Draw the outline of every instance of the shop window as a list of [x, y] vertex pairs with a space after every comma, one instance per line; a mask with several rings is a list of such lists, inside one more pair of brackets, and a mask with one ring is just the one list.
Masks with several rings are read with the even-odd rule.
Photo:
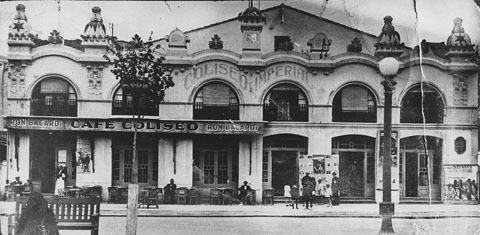
[[118, 89], [115, 94], [113, 99], [112, 110], [112, 115], [141, 115], [158, 116], [158, 105], [154, 101], [153, 96], [148, 93], [148, 90], [139, 88], [132, 88], [124, 86]]
[[47, 78], [38, 83], [33, 90], [32, 95], [30, 107], [30, 111], [32, 116], [77, 116], [77, 96], [75, 91], [69, 83], [63, 79], [52, 77], [51, 78]]
[[195, 97], [193, 118], [196, 119], [224, 120], [239, 120], [239, 105], [238, 98], [234, 90], [227, 85], [219, 82], [215, 82], [206, 85], [201, 88], [198, 92]]
[[369, 90], [362, 86], [358, 85], [350, 85], [341, 89], [334, 98], [333, 103], [333, 116], [332, 120], [335, 122], [361, 122], [374, 123], [377, 121], [376, 110], [376, 105], [375, 100], [373, 94]]
[[274, 87], [268, 92], [264, 101], [264, 109], [263, 113], [265, 121], [300, 121], [304, 122], [308, 121], [308, 102], [306, 99], [306, 95], [297, 87], [293, 85], [287, 84], [282, 84]]
[[428, 85], [418, 85], [408, 91], [401, 103], [401, 107], [400, 120], [401, 123], [443, 123], [444, 111], [444, 106], [443, 101], [439, 93]]

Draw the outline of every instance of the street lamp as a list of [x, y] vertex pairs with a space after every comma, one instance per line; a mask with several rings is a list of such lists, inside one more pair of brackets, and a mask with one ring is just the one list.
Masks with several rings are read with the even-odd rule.
[[399, 69], [399, 63], [394, 57], [386, 57], [379, 62], [379, 69], [381, 73], [385, 78], [382, 84], [384, 88], [385, 103], [384, 104], [384, 137], [383, 160], [383, 201], [379, 205], [379, 210], [382, 217], [382, 226], [379, 234], [394, 234], [392, 220], [392, 216], [394, 213], [394, 204], [391, 200], [391, 145], [392, 99], [392, 92], [396, 84], [394, 78]]

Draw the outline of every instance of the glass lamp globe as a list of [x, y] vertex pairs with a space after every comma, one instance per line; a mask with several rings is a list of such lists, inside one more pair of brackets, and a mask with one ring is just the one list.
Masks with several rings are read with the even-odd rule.
[[386, 57], [379, 62], [379, 69], [382, 75], [386, 76], [390, 76], [394, 75], [398, 72], [399, 68], [399, 61], [392, 57]]

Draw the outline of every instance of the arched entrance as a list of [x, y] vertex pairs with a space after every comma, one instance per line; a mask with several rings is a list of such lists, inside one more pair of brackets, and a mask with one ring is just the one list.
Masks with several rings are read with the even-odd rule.
[[440, 189], [441, 179], [442, 157], [443, 142], [440, 138], [429, 136], [412, 136], [400, 140], [400, 193], [401, 197], [407, 197], [426, 198], [440, 200], [441, 198], [441, 187]]
[[336, 137], [332, 139], [332, 152], [339, 154], [339, 176], [342, 181], [342, 196], [351, 197], [374, 198], [375, 194], [375, 189], [374, 185], [375, 181], [375, 138], [358, 135], [348, 135], [344, 136]]
[[298, 163], [297, 161], [299, 154], [306, 154], [308, 150], [308, 138], [300, 136], [288, 134], [280, 134], [282, 135], [277, 135], [265, 137], [263, 145], [264, 146], [263, 157], [263, 166], [262, 179], [264, 188], [274, 188], [275, 195], [283, 195], [283, 189], [286, 184], [290, 185], [297, 184], [299, 175], [298, 172]]

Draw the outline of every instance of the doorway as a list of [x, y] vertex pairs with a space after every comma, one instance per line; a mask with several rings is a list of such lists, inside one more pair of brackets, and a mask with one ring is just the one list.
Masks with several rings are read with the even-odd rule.
[[365, 157], [363, 152], [339, 152], [339, 175], [340, 179], [343, 179], [343, 194], [348, 197], [364, 197], [365, 191], [365, 184], [366, 184], [364, 175], [365, 161], [364, 162]]
[[418, 193], [418, 187], [417, 189], [418, 181], [418, 161], [417, 154], [415, 153], [406, 153], [405, 156], [405, 165], [409, 167], [405, 167], [405, 196], [408, 197], [417, 197]]
[[285, 184], [292, 185], [298, 182], [297, 165], [298, 153], [293, 151], [272, 151], [272, 187], [275, 189], [283, 189]]
[[231, 152], [224, 150], [203, 150], [202, 155], [200, 159], [200, 164], [203, 169], [203, 174], [201, 177], [203, 182], [203, 186], [209, 188], [225, 188], [229, 187], [229, 180], [231, 177]]
[[404, 138], [400, 140], [400, 184], [400, 193], [401, 197], [408, 197], [425, 198], [437, 200], [441, 200], [441, 180], [442, 154], [442, 139], [430, 136], [414, 136], [412, 137]]
[[33, 181], [40, 181], [42, 186], [41, 189], [42, 193], [54, 193], [55, 188], [57, 165], [62, 164], [67, 167], [67, 172], [65, 186], [70, 186], [75, 185], [76, 177], [75, 169], [76, 167], [76, 162], [74, 158], [76, 146], [76, 136], [69, 132], [32, 131], [30, 134], [30, 179]]
[[276, 196], [284, 195], [284, 185], [292, 185], [296, 184], [298, 186], [299, 179], [298, 164], [298, 156], [301, 154], [307, 154], [308, 138], [300, 136], [285, 134], [277, 135], [265, 137], [263, 145], [264, 149], [263, 154], [263, 161], [262, 176], [263, 188], [273, 188]]
[[375, 138], [367, 136], [355, 135], [348, 135], [332, 138], [332, 152], [339, 154], [339, 167], [338, 165], [339, 176], [342, 181], [342, 196], [357, 198], [374, 198], [375, 196], [375, 146]]

